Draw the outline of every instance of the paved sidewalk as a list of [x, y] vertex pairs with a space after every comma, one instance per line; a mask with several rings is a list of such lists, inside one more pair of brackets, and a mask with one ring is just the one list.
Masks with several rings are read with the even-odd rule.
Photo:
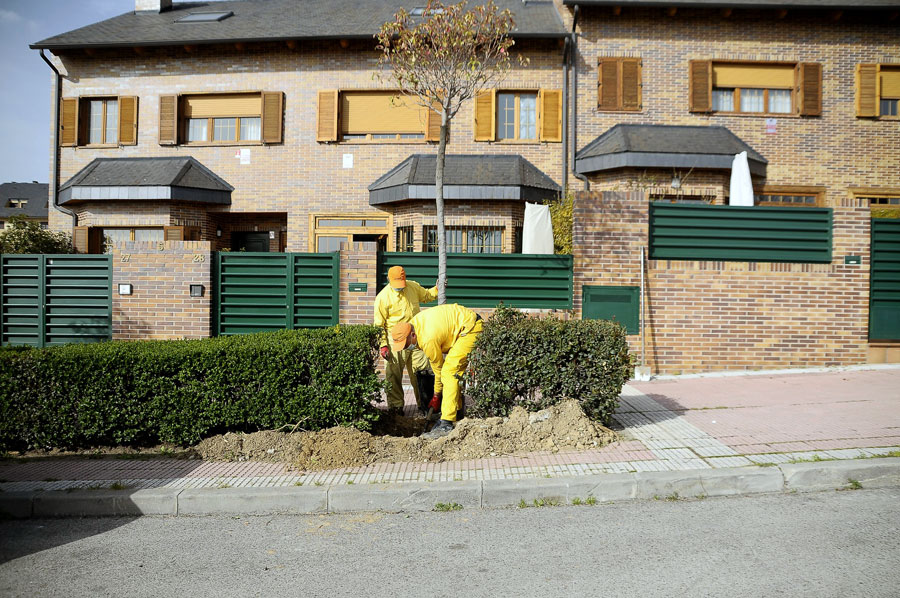
[[[215, 462], [164, 458], [144, 460], [126, 459], [52, 459], [0, 463], [0, 501], [5, 495], [77, 489], [173, 490], [294, 487], [329, 487], [377, 484], [455, 482], [498, 480], [533, 480], [641, 472], [685, 472], [728, 469], [741, 476], [755, 466], [896, 456], [900, 450], [900, 368], [815, 373], [692, 378], [634, 382], [624, 388], [613, 426], [621, 434], [621, 441], [597, 450], [535, 453], [456, 462], [379, 464], [364, 467], [312, 472], [294, 471], [289, 464], [250, 462]], [[412, 393], [407, 391], [407, 410], [415, 409]]]

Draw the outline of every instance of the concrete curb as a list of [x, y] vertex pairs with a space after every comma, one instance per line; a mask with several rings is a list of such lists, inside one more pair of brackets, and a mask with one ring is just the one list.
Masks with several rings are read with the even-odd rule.
[[277, 514], [313, 514], [375, 511], [390, 512], [417, 512], [434, 510], [437, 503], [456, 504], [465, 509], [484, 509], [542, 505], [568, 505], [593, 498], [596, 502], [659, 499], [669, 500], [785, 492], [808, 492], [862, 488], [900, 487], [900, 458], [784, 464], [779, 466], [591, 475], [564, 478], [380, 484], [312, 487], [171, 489], [161, 488], [134, 491], [92, 490], [0, 493], [0, 518], [138, 516], [147, 515], [192, 516], [226, 513], [248, 515]]

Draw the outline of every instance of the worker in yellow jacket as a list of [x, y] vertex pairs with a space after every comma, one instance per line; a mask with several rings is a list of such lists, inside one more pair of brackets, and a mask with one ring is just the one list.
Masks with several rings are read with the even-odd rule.
[[421, 396], [417, 374], [428, 369], [428, 360], [423, 352], [416, 347], [391, 351], [389, 333], [395, 324], [409, 321], [420, 312], [420, 303], [434, 301], [438, 294], [437, 286], [427, 290], [414, 280], [407, 280], [403, 266], [392, 266], [388, 272], [388, 285], [380, 291], [376, 297], [374, 307], [374, 324], [384, 330], [379, 354], [385, 359], [385, 379], [391, 384], [387, 392], [388, 408], [394, 412], [401, 412], [404, 404], [402, 381], [404, 367], [406, 368], [419, 406], [424, 406], [430, 397]]
[[422, 436], [426, 438], [439, 438], [451, 432], [459, 410], [463, 406], [458, 382], [466, 368], [469, 354], [483, 328], [482, 317], [470, 309], [457, 304], [445, 304], [422, 311], [408, 322], [398, 322], [392, 329], [392, 348], [396, 351], [417, 346], [422, 349], [430, 362], [435, 378], [433, 403], [440, 403], [441, 417], [432, 430]]

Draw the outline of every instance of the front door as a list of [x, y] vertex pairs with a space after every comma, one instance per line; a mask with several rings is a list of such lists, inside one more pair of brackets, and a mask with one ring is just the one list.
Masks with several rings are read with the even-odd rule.
[[232, 232], [232, 251], [261, 252], [269, 252], [269, 232]]

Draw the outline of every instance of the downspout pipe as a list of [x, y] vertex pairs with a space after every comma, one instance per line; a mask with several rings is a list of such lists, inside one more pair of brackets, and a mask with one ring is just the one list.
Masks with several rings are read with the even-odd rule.
[[567, 191], [568, 185], [568, 83], [569, 57], [571, 39], [568, 35], [564, 40], [563, 53], [563, 67], [562, 106], [563, 104], [561, 130], [562, 128], [562, 192], [564, 196]]
[[54, 119], [54, 124], [52, 140], [53, 146], [53, 158], [51, 168], [51, 176], [50, 185], [52, 201], [51, 202], [52, 207], [71, 218], [73, 231], [77, 223], [77, 215], [72, 211], [62, 207], [58, 204], [59, 190], [59, 171], [60, 149], [59, 138], [60, 122], [60, 106], [62, 91], [62, 76], [56, 67], [46, 56], [43, 49], [40, 49], [40, 57], [45, 61], [55, 74], [54, 91], [55, 103], [53, 107]]
[[576, 31], [577, 24], [580, 16], [580, 7], [576, 4], [573, 9], [573, 19], [571, 37], [572, 42], [570, 48], [570, 65], [572, 68], [572, 124], [571, 147], [571, 169], [575, 177], [583, 181], [585, 191], [590, 191], [590, 183], [586, 176], [578, 173], [575, 169], [575, 159], [577, 148], [577, 132], [578, 128], [577, 121], [578, 113], [577, 109], [578, 87], [578, 35]]

